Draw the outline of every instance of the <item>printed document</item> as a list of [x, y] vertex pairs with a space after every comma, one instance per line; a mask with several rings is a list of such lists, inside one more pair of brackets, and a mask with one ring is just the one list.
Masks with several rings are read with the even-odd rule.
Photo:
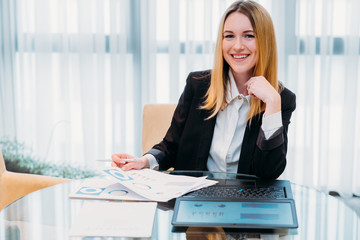
[[93, 178], [89, 178], [83, 180], [81, 184], [75, 191], [70, 194], [70, 198], [89, 199], [117, 200], [141, 201], [150, 201], [150, 200], [139, 195], [126, 187], [120, 183], [112, 179]]
[[108, 168], [103, 170], [106, 174], [128, 189], [143, 197], [152, 201], [165, 202], [171, 199], [179, 197], [191, 191], [216, 184], [217, 181], [205, 179], [207, 177], [193, 177], [181, 175], [173, 175], [149, 169], [123, 171], [119, 168]]

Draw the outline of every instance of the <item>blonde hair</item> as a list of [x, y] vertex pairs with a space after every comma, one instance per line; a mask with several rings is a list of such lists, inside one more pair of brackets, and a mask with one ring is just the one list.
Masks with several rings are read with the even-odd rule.
[[[236, 1], [229, 7], [223, 15], [220, 23], [215, 50], [214, 59], [214, 66], [211, 73], [211, 79], [210, 86], [205, 96], [205, 100], [202, 109], [210, 110], [211, 114], [208, 119], [213, 117], [222, 109], [226, 106], [226, 99], [227, 83], [229, 80], [228, 72], [230, 67], [223, 57], [222, 42], [223, 44], [223, 30], [226, 19], [232, 12], [239, 12], [247, 16], [250, 21], [254, 31], [256, 41], [257, 53], [257, 60], [253, 70], [253, 76], [264, 76], [269, 82], [278, 92], [281, 91], [277, 78], [277, 55], [275, 34], [273, 24], [270, 16], [266, 10], [259, 4], [253, 1]], [[265, 104], [259, 99], [252, 98], [249, 113], [248, 111], [247, 120], [248, 120], [265, 110]]]

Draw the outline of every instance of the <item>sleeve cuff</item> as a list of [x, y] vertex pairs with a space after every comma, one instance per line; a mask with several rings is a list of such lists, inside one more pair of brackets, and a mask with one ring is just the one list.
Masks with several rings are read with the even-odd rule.
[[282, 133], [283, 131], [283, 127], [281, 126], [278, 130], [274, 132], [274, 133], [269, 139], [265, 139], [264, 132], [262, 129], [260, 130], [257, 141], [257, 145], [260, 149], [264, 151], [271, 150], [279, 146], [284, 143], [284, 138]]
[[270, 138], [276, 131], [282, 127], [282, 118], [281, 111], [278, 112], [273, 114], [266, 117], [263, 117], [262, 124], [262, 126], [261, 127], [264, 133], [264, 136], [266, 140]]
[[148, 157], [149, 163], [149, 168], [153, 170], [157, 170], [159, 169], [159, 165], [155, 157], [151, 154], [146, 154], [144, 155], [147, 159]]

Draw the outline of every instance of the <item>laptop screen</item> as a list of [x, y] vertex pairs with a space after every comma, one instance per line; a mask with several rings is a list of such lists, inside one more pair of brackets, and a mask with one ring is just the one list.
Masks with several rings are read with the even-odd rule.
[[273, 201], [269, 200], [263, 201], [244, 201], [234, 202], [230, 201], [188, 200], [181, 200], [176, 204], [179, 204], [178, 208], [173, 219], [173, 224], [176, 226], [216, 226], [250, 228], [290, 228], [297, 227], [297, 222], [292, 213], [292, 210], [295, 206], [293, 200]]

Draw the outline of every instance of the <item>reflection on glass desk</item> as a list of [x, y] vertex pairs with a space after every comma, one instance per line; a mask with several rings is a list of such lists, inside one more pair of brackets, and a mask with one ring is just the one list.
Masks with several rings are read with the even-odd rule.
[[[225, 229], [219, 227], [207, 228], [190, 227], [186, 228], [174, 228], [171, 224], [174, 202], [173, 200], [166, 203], [158, 203], [151, 239], [277, 239], [314, 239], [318, 240], [323, 239], [360, 239], [360, 219], [354, 211], [338, 199], [308, 187], [292, 184], [291, 185], [296, 205], [299, 224], [299, 229], [279, 230], [259, 230]], [[68, 233], [70, 228], [85, 201], [101, 201], [99, 200], [90, 200], [70, 199], [68, 195], [79, 186], [82, 180], [78, 180], [57, 185], [34, 192], [16, 201], [0, 212], [0, 240], [34, 239], [38, 240], [45, 239], [80, 239], [82, 238], [69, 238]], [[251, 176], [237, 174], [182, 171], [176, 171], [170, 173], [197, 176], [207, 175], [209, 178], [222, 179], [246, 178]], [[93, 239], [119, 239], [121, 238], [100, 238]], [[82, 239], [92, 239], [87, 237]]]

